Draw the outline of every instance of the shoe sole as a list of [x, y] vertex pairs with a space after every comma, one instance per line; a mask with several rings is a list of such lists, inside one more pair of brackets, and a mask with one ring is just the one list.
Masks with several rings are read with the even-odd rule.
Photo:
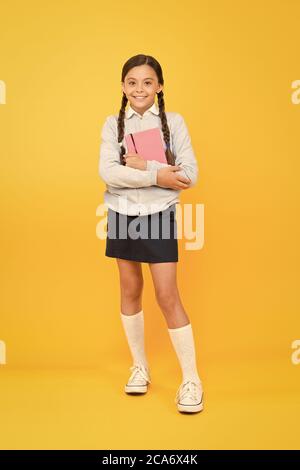
[[203, 410], [203, 405], [201, 402], [200, 404], [194, 405], [187, 405], [177, 404], [178, 411], [182, 412], [193, 413], [199, 412]]
[[124, 389], [126, 393], [133, 393], [142, 394], [147, 392], [147, 385], [135, 386], [125, 385], [125, 387]]

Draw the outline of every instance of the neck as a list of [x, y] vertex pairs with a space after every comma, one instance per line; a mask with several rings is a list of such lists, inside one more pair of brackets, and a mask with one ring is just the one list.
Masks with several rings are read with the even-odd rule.
[[151, 108], [154, 103], [155, 102], [151, 103], [147, 108], [142, 109], [140, 108], [141, 109], [136, 109], [135, 106], [130, 104], [130, 105], [134, 111], [135, 111], [141, 115], [143, 115], [145, 111], [146, 111]]

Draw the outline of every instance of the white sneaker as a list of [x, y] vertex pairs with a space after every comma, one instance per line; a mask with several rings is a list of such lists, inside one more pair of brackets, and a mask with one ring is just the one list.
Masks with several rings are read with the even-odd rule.
[[128, 393], [146, 393], [148, 388], [148, 383], [151, 383], [149, 370], [147, 369], [142, 365], [134, 365], [129, 368], [132, 372], [130, 377], [126, 385], [125, 386], [125, 392]]
[[182, 383], [177, 391], [175, 399], [175, 403], [177, 404], [178, 411], [182, 412], [190, 412], [188, 413], [198, 412], [203, 409], [203, 393], [202, 384], [196, 383], [192, 381], [187, 381]]

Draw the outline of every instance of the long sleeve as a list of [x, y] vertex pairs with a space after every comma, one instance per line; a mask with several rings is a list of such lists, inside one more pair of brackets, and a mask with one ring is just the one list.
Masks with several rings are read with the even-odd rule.
[[106, 184], [119, 188], [137, 188], [157, 185], [157, 169], [145, 170], [136, 169], [120, 164], [120, 146], [117, 140], [117, 123], [114, 116], [110, 115], [106, 119], [101, 131], [101, 139], [99, 165], [98, 167], [100, 177], [104, 180]]
[[146, 169], [149, 170], [164, 168], [165, 167], [170, 166], [172, 166], [166, 163], [159, 162], [156, 160], [147, 160], [147, 165]]
[[185, 122], [183, 117], [177, 112], [176, 118], [174, 122], [175, 126], [173, 134], [173, 149], [175, 156], [175, 164], [182, 167], [186, 177], [188, 177], [191, 181], [189, 188], [196, 185], [198, 178], [198, 166], [197, 162], [192, 145], [191, 140], [188, 129]]

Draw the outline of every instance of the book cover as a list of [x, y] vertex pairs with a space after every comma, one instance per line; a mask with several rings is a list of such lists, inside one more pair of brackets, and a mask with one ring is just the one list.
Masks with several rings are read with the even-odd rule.
[[136, 153], [142, 156], [146, 160], [155, 160], [162, 163], [168, 163], [165, 154], [165, 147], [160, 131], [158, 127], [141, 131], [130, 133], [125, 135], [125, 139], [128, 151], [128, 153]]

